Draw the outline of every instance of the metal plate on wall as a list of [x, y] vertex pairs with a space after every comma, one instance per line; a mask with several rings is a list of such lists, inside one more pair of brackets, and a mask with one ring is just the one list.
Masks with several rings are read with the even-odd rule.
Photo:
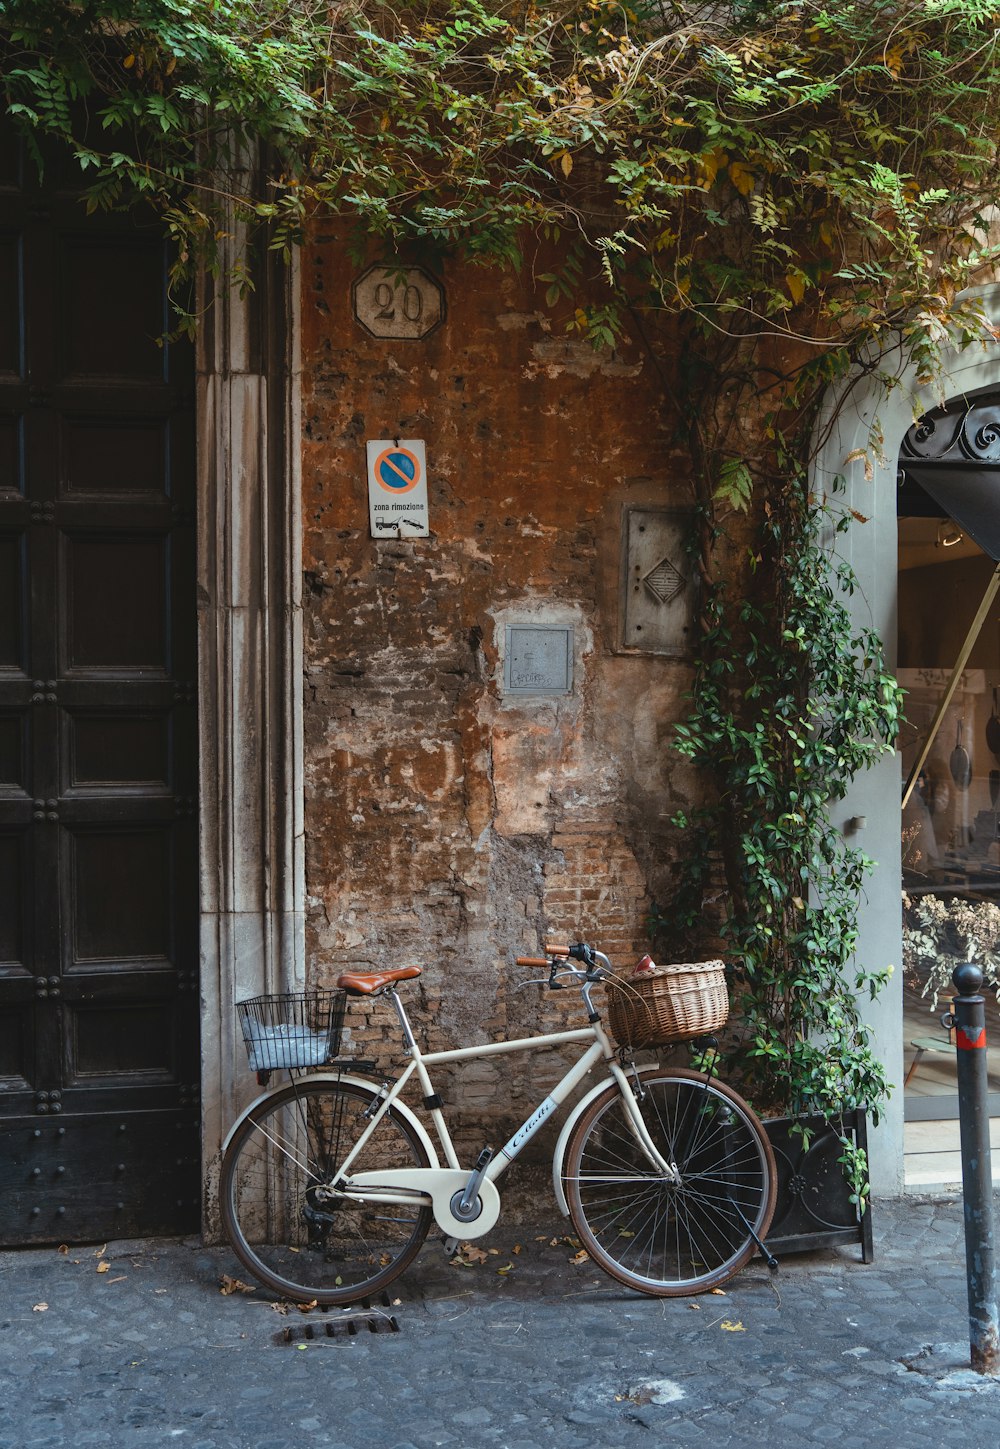
[[504, 689], [507, 694], [537, 695], [570, 694], [572, 686], [573, 629], [565, 626], [531, 625], [508, 625], [506, 631], [506, 646], [504, 664]]
[[623, 525], [622, 629], [621, 648], [672, 656], [684, 656], [691, 652], [694, 635], [696, 595], [696, 576], [693, 563], [683, 546], [692, 521], [689, 512], [631, 508], [625, 510]]

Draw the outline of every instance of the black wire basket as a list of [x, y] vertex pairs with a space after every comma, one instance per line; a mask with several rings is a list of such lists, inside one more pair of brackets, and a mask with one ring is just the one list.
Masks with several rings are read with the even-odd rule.
[[316, 991], [263, 995], [237, 1003], [237, 1012], [251, 1068], [259, 1073], [277, 1070], [302, 1070], [320, 1066], [338, 1055], [346, 1004], [346, 993], [342, 990], [320, 990]]

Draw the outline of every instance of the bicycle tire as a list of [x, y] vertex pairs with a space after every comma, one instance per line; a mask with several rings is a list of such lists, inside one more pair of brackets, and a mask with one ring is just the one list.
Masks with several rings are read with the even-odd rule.
[[753, 1110], [729, 1087], [688, 1070], [653, 1067], [639, 1072], [645, 1097], [636, 1104], [658, 1150], [682, 1173], [679, 1185], [669, 1183], [655, 1172], [627, 1124], [625, 1106], [617, 1086], [611, 1086], [585, 1109], [568, 1141], [563, 1170], [564, 1187], [574, 1228], [588, 1254], [619, 1283], [651, 1296], [676, 1296], [700, 1293], [722, 1284], [742, 1268], [755, 1250], [754, 1234], [763, 1241], [772, 1220], [776, 1194], [776, 1171], [773, 1151]]
[[[379, 1096], [377, 1087], [304, 1078], [275, 1091], [249, 1109], [233, 1135], [223, 1159], [220, 1182], [221, 1213], [224, 1230], [238, 1259], [253, 1276], [282, 1298], [325, 1305], [348, 1305], [380, 1292], [410, 1265], [433, 1223], [430, 1206], [368, 1203], [324, 1198], [316, 1190], [331, 1181], [369, 1121], [363, 1114]], [[356, 1171], [431, 1166], [426, 1148], [408, 1121], [390, 1107], [353, 1166]]]

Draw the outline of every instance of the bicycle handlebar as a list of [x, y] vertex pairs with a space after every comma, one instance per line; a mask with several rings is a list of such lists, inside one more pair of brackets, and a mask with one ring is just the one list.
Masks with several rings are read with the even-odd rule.
[[[550, 984], [554, 984], [557, 966], [560, 962], [576, 978], [591, 981], [600, 979], [599, 972], [603, 969], [610, 969], [610, 962], [607, 957], [585, 942], [572, 943], [556, 942], [546, 942], [544, 948], [547, 954], [544, 958], [530, 957], [516, 957], [516, 964], [532, 968], [550, 968]], [[579, 961], [586, 970], [581, 971], [567, 964], [570, 960]]]

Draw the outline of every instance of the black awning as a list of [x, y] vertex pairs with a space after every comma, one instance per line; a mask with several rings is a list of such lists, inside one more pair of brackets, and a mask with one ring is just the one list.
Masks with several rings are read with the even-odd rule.
[[1000, 467], [928, 465], [907, 461], [903, 465], [907, 477], [924, 489], [979, 547], [995, 562], [1000, 561]]

